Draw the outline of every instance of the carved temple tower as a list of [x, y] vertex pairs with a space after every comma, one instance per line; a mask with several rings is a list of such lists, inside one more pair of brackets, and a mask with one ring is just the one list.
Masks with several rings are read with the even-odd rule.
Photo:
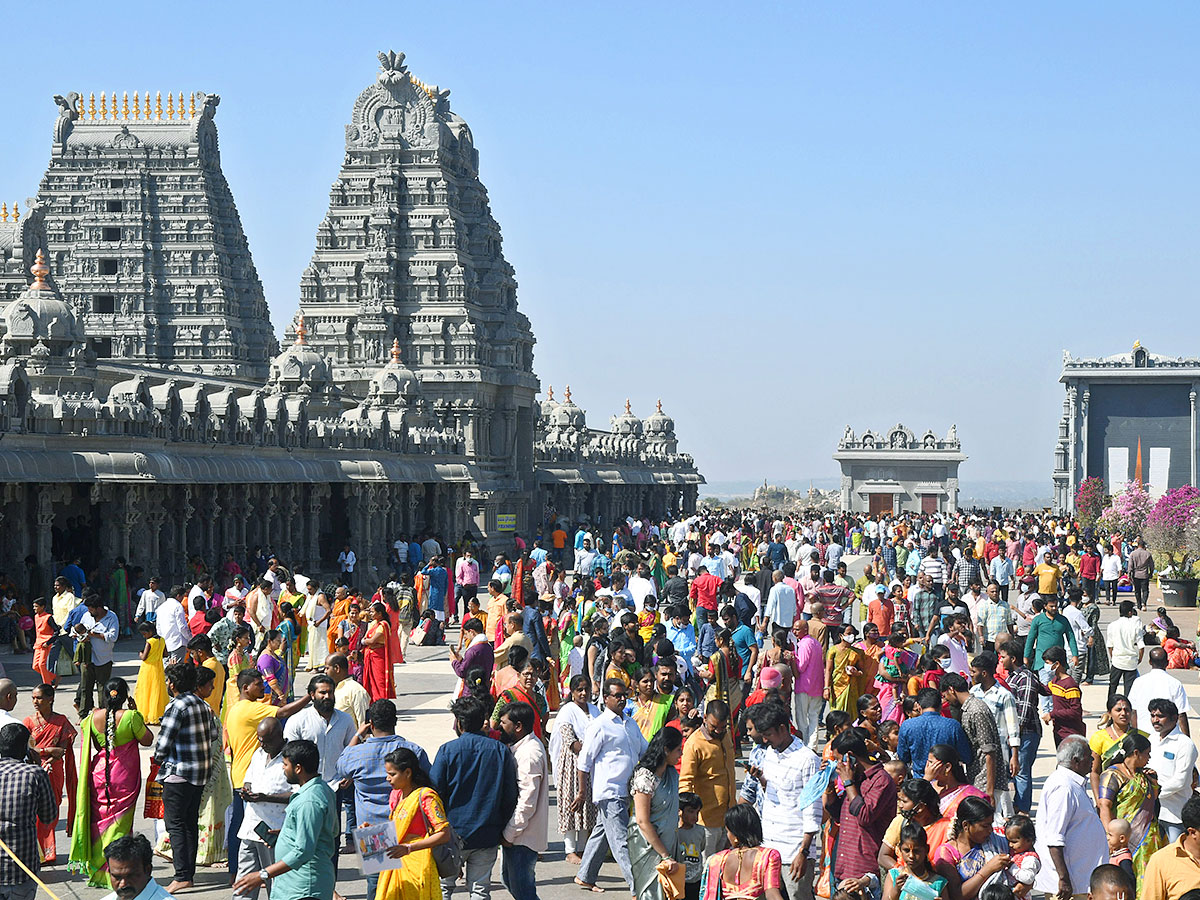
[[[44, 247], [52, 275], [100, 359], [168, 365], [186, 373], [264, 379], [277, 348], [262, 289], [230, 190], [221, 169], [214, 115], [220, 98], [213, 94], [143, 95], [135, 94], [55, 97], [61, 111], [55, 124], [52, 157], [30, 213], [40, 224], [38, 244]], [[35, 251], [26, 234], [24, 256]]]
[[443, 428], [460, 432], [477, 472], [472, 511], [481, 530], [491, 530], [495, 513], [517, 514], [523, 529], [531, 482], [537, 380], [533, 372], [533, 337], [528, 319], [517, 310], [515, 273], [502, 254], [500, 232], [478, 174], [478, 157], [468, 125], [448, 107], [448, 92], [424, 84], [407, 71], [402, 53], [381, 53], [377, 80], [357, 97], [346, 133], [346, 151], [341, 171], [331, 187], [329, 211], [318, 227], [315, 253], [301, 280], [301, 310], [309, 327], [308, 342], [332, 362], [335, 381], [350, 395], [366, 397], [373, 376], [389, 362], [392, 342], [399, 339], [404, 363], [417, 375], [430, 410]]

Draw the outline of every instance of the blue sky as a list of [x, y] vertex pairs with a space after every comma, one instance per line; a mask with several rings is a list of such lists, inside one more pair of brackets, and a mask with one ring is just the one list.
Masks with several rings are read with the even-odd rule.
[[1044, 479], [1048, 485], [1063, 393], [1056, 381], [1064, 347], [1079, 355], [1108, 355], [1141, 343], [1169, 355], [1194, 355], [1199, 203], [1196, 170], [1199, 6], [1183, 4], [831, 4], [635, 3], [213, 4], [56, 5], [53, 14], [26, 3], [6, 11], [5, 77], [0, 83], [0, 199], [32, 195], [48, 160], [55, 92], [216, 91], [222, 158], [280, 334], [297, 308], [298, 286], [343, 152], [344, 126], [357, 93], [375, 78], [377, 49], [403, 50], [416, 77], [452, 91], [451, 106], [471, 124], [488, 189], [536, 336], [535, 365], [544, 386], [569, 384], [596, 425], [630, 400], [644, 417], [660, 396], [687, 447], [712, 479], [802, 478], [835, 474], [830, 454], [845, 425], [882, 428], [901, 420], [918, 432], [956, 422], [968, 456], [962, 479]]

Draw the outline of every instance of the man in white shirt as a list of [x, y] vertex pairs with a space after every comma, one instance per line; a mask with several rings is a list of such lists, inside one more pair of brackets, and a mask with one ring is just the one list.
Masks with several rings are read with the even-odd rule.
[[344, 583], [351, 583], [357, 559], [355, 554], [349, 544], [345, 544], [343, 549], [339, 554], [337, 560]]
[[583, 538], [582, 546], [575, 551], [575, 562], [574, 569], [577, 575], [586, 578], [590, 578], [592, 574], [592, 569], [598, 556], [592, 548], [592, 542], [590, 538]]
[[183, 661], [186, 645], [192, 636], [182, 602], [186, 597], [186, 589], [180, 585], [173, 588], [170, 595], [157, 607], [156, 626], [158, 633], [164, 640], [164, 666]]
[[773, 627], [778, 627], [789, 631], [796, 616], [797, 606], [796, 592], [788, 585], [783, 582], [784, 575], [782, 570], [775, 570], [772, 576], [773, 583], [763, 613], [763, 632], [769, 636], [772, 632]]
[[533, 732], [535, 713], [529, 703], [517, 702], [508, 704], [502, 709], [499, 721], [502, 741], [509, 746], [516, 764], [518, 792], [517, 804], [512, 817], [503, 830], [502, 869], [502, 883], [513, 897], [538, 900], [534, 867], [538, 857], [548, 847], [549, 789], [550, 781], [548, 759], [544, 744]]
[[820, 794], [802, 807], [798, 802], [807, 784], [820, 770], [821, 762], [817, 755], [799, 739], [792, 736], [786, 709], [778, 704], [762, 703], [751, 708], [750, 721], [758, 736], [766, 744], [760, 772], [748, 769], [748, 776], [758, 779], [763, 797], [762, 819], [764, 846], [778, 850], [782, 861], [781, 874], [789, 898], [813, 898], [811, 871], [820, 852], [819, 834], [822, 815], [822, 798]]
[[[349, 744], [357, 729], [351, 716], [336, 708], [336, 684], [330, 676], [319, 674], [309, 679], [308, 692], [311, 702], [309, 706], [287, 719], [284, 736], [286, 740], [304, 739], [314, 742], [320, 753], [320, 776], [332, 790], [337, 791], [341, 780], [337, 772], [338, 758]], [[353, 801], [352, 786], [348, 786], [339, 796], [339, 804], [346, 795]]]
[[1137, 615], [1135, 601], [1125, 600], [1119, 604], [1119, 618], [1108, 625], [1106, 633], [1106, 639], [1110, 661], [1110, 683], [1108, 697], [1109, 703], [1117, 691], [1118, 685], [1124, 680], [1123, 691], [1127, 697], [1138, 674], [1138, 667], [1144, 655], [1144, 627]]
[[643, 610], [646, 596], [653, 596], [657, 599], [657, 587], [650, 575], [650, 569], [644, 562], [638, 565], [637, 572], [628, 579], [627, 592], [631, 595], [635, 611], [639, 613]]
[[1149, 654], [1150, 671], [1136, 678], [1128, 694], [1128, 699], [1134, 712], [1134, 727], [1148, 733], [1151, 729], [1149, 703], [1153, 698], [1165, 698], [1172, 701], [1179, 712], [1179, 727], [1183, 734], [1190, 736], [1188, 713], [1190, 706], [1186, 691], [1178, 679], [1167, 671], [1167, 653], [1160, 647], [1153, 647]]
[[104, 706], [104, 687], [111, 676], [113, 664], [113, 652], [119, 631], [119, 621], [116, 613], [108, 610], [98, 594], [91, 594], [87, 600], [87, 609], [75, 629], [75, 637], [80, 645], [87, 644], [88, 650], [83, 654], [84, 661], [76, 698], [76, 706], [82, 718], [93, 710], [93, 697], [99, 696], [98, 705]]
[[[245, 777], [242, 789], [245, 802], [243, 820], [237, 835], [240, 842], [235, 876], [239, 879], [248, 873], [262, 871], [275, 862], [274, 843], [267, 843], [257, 829], [264, 822], [268, 832], [278, 833], [282, 826], [288, 800], [294, 789], [284, 774], [282, 753], [285, 742], [283, 722], [276, 717], [262, 719], [257, 728], [258, 749], [253, 752]], [[259, 891], [255, 889], [234, 892], [234, 897], [256, 900]]]
[[160, 580], [156, 577], [151, 577], [148, 582], [148, 586], [139, 593], [139, 600], [135, 612], [135, 620], [144, 618], [150, 621], [155, 621], [158, 607], [165, 601], [165, 594], [159, 590]]
[[1149, 701], [1148, 711], [1151, 728], [1151, 752], [1149, 767], [1157, 774], [1160, 808], [1159, 821], [1165, 828], [1168, 841], [1174, 842], [1183, 834], [1182, 813], [1183, 806], [1192, 796], [1192, 778], [1198, 755], [1196, 744], [1178, 728], [1179, 717], [1176, 705], [1168, 699], [1156, 698]]
[[629, 784], [635, 765], [648, 744], [638, 726], [623, 713], [629, 690], [623, 681], [608, 678], [603, 685], [603, 710], [587, 727], [578, 759], [578, 790], [575, 801], [575, 809], [580, 809], [589, 793], [597, 809], [595, 826], [587, 841], [576, 882], [581, 887], [593, 889], [600, 866], [610, 848], [632, 894], [635, 890], [627, 842], [629, 819]]
[[1042, 863], [1034, 884], [1035, 891], [1062, 898], [1086, 896], [1090, 877], [1095, 868], [1107, 862], [1109, 854], [1105, 830], [1086, 786], [1086, 779], [1092, 768], [1093, 753], [1085, 738], [1079, 735], [1069, 735], [1057, 748], [1057, 768], [1046, 779], [1037, 809], [1035, 825], [1036, 838], [1035, 849]]
[[407, 540], [404, 536], [400, 536], [393, 544], [393, 562], [397, 572], [402, 572], [407, 570], [408, 556], [408, 544]]
[[188, 593], [186, 611], [189, 616], [195, 613], [197, 608], [194, 602], [197, 598], [203, 597], [206, 601], [205, 608], [210, 608], [213, 592], [213, 581], [211, 577], [207, 575], [202, 575]]
[[[114, 890], [103, 896], [100, 900], [171, 900], [172, 895], [152, 878], [153, 855], [149, 840], [141, 834], [127, 834], [108, 843], [104, 848], [104, 852], [109, 881]], [[29, 887], [31, 897], [33, 888], [32, 883]]]

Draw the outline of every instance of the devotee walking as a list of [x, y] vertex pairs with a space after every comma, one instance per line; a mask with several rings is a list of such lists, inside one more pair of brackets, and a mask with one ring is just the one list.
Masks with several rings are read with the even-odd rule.
[[196, 668], [182, 663], [169, 666], [166, 672], [168, 689], [173, 698], [163, 717], [160, 732], [154, 746], [154, 758], [159, 764], [159, 779], [163, 785], [164, 822], [171, 841], [175, 877], [167, 889], [170, 894], [191, 887], [194, 879], [199, 837], [199, 816], [203, 790], [209, 776], [211, 762], [210, 747], [213, 737], [214, 721], [207, 703], [194, 693], [196, 685]]
[[[262, 822], [268, 834], [278, 835], [285, 819], [286, 807], [293, 793], [293, 789], [283, 770], [284, 763], [282, 753], [285, 743], [283, 724], [274, 716], [262, 719], [257, 728], [258, 748], [253, 752], [239, 793], [245, 805], [241, 826], [236, 835], [240, 844], [235, 872], [236, 878], [241, 879], [253, 872], [261, 872], [275, 862], [275, 838], [270, 842], [257, 830]], [[259, 890], [257, 886], [251, 889], [235, 890], [234, 897], [257, 900]]]
[[579, 782], [574, 804], [576, 809], [582, 806], [584, 798], [590, 796], [597, 809], [596, 823], [587, 842], [575, 884], [594, 890], [597, 874], [606, 854], [610, 849], [632, 894], [635, 889], [627, 842], [629, 818], [629, 783], [636, 763], [648, 745], [637, 725], [623, 714], [629, 690], [620, 679], [607, 679], [603, 685], [603, 711], [591, 721], [585, 733], [577, 765]]
[[515, 702], [506, 705], [500, 715], [501, 740], [508, 746], [515, 761], [518, 791], [514, 813], [503, 830], [502, 883], [513, 897], [537, 900], [537, 885], [534, 872], [538, 854], [547, 850], [550, 775], [548, 758], [543, 743], [534, 733], [534, 709], [527, 703]]
[[1069, 735], [1058, 745], [1057, 768], [1046, 779], [1038, 807], [1035, 822], [1037, 838], [1035, 848], [1041, 861], [1041, 868], [1036, 877], [1034, 889], [1059, 898], [1081, 898], [1087, 895], [1083, 889], [1094, 869], [1108, 860], [1108, 847], [1106, 835], [1095, 806], [1086, 789], [1086, 779], [1092, 767], [1092, 752], [1086, 740], [1079, 735]]
[[0, 896], [6, 900], [33, 900], [37, 886], [26, 870], [36, 873], [40, 870], [42, 854], [39, 850], [38, 823], [49, 823], [57, 818], [58, 809], [47, 775], [40, 766], [26, 762], [31, 732], [21, 723], [9, 723], [0, 728], [0, 800], [3, 804], [3, 814], [0, 818], [0, 838], [15, 855], [16, 859], [6, 853], [0, 855]]
[[239, 879], [235, 886], [239, 893], [247, 893], [270, 881], [272, 900], [305, 900], [311, 898], [326, 900], [334, 895], [335, 882], [334, 857], [336, 850], [336, 812], [333, 792], [320, 776], [320, 758], [316, 745], [306, 740], [292, 740], [283, 747], [283, 772], [288, 783], [294, 786], [294, 793], [288, 804], [275, 848], [276, 861], [259, 872], [251, 872]]
[[[443, 804], [449, 822], [463, 842], [464, 874], [467, 888], [473, 900], [486, 900], [490, 895], [491, 875], [501, 842], [503, 829], [510, 821], [517, 802], [517, 777], [515, 760], [505, 745], [483, 734], [486, 710], [480, 699], [463, 696], [450, 705], [460, 735], [439, 749], [430, 773], [430, 779]], [[450, 900], [456, 889], [456, 878], [446, 877], [441, 879], [443, 898]], [[479, 785], [488, 785], [487, 791], [479, 791]]]

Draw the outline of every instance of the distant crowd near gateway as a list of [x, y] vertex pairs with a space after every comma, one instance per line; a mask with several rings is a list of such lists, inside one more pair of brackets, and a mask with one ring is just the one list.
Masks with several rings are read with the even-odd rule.
[[[367, 898], [489, 897], [497, 879], [514, 898], [537, 898], [565, 854], [577, 890], [648, 898], [886, 900], [1007, 900], [1032, 896], [1200, 900], [1200, 809], [1187, 688], [1170, 670], [1194, 667], [1197, 654], [1165, 608], [1149, 609], [1157, 566], [1143, 539], [1051, 515], [911, 514], [888, 516], [711, 511], [672, 522], [630, 518], [602, 528], [547, 514], [542, 528], [510, 554], [491, 555], [467, 533], [452, 547], [433, 535], [396, 539], [387, 560], [360, 560], [348, 545], [326, 585], [265, 552], [208, 565], [193, 557], [184, 579], [140, 571], [134, 560], [86, 573], [80, 554], [62, 567], [51, 592], [32, 600], [4, 578], [0, 636], [17, 656], [32, 651], [33, 713], [18, 721], [16, 681], [0, 680], [0, 838], [31, 872], [56, 862], [122, 900], [185, 893], [199, 886], [197, 866], [220, 866], [235, 897], [255, 898], [264, 886], [275, 900], [340, 897], [338, 879], [367, 877]], [[457, 681], [449, 701], [455, 730], [428, 747], [397, 734], [407, 662], [416, 651], [424, 663], [446, 657]], [[0, 895], [27, 900], [38, 885], [8, 853], [0, 853]], [[115, 647], [128, 637], [141, 652], [136, 683], [112, 676]], [[152, 854], [170, 858], [175, 878], [163, 889], [151, 878]], [[1048, 776], [1035, 791], [1038, 755]]]

